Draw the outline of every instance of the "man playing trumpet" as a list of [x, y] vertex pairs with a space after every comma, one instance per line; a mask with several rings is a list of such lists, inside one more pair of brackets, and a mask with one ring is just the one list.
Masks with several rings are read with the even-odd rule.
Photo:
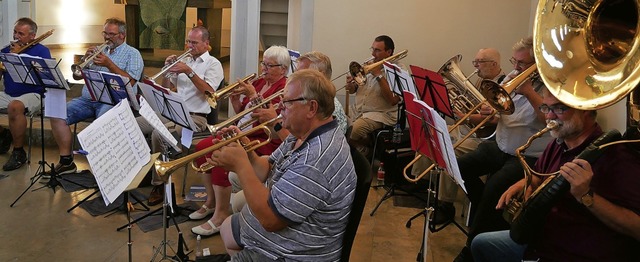
[[[114, 73], [136, 81], [141, 78], [143, 67], [143, 61], [139, 51], [125, 43], [126, 31], [126, 23], [122, 20], [118, 18], [108, 18], [104, 24], [102, 34], [104, 40], [107, 46], [103, 52], [94, 57], [92, 65], [88, 65], [89, 69]], [[82, 96], [78, 97], [67, 103], [67, 119], [51, 118], [51, 122], [52, 132], [58, 146], [60, 154], [60, 159], [58, 164], [54, 167], [56, 174], [61, 174], [74, 173], [77, 167], [73, 161], [72, 148], [72, 135], [69, 126], [76, 123], [89, 118], [98, 118], [112, 108], [112, 106], [92, 100], [86, 84], [82, 90]], [[91, 56], [94, 52], [96, 48], [91, 48], [86, 52], [85, 57]], [[44, 174], [45, 178], [49, 176], [48, 172]]]
[[[23, 84], [13, 81], [6, 71], [2, 73], [4, 84], [4, 92], [0, 92], [0, 108], [6, 108], [9, 116], [9, 130], [0, 127], [0, 154], [6, 153], [13, 142], [13, 151], [8, 161], [3, 166], [4, 171], [16, 170], [26, 163], [27, 159], [26, 153], [23, 148], [27, 124], [25, 112], [34, 112], [40, 109], [40, 93], [44, 92], [43, 87]], [[2, 53], [9, 53], [14, 45], [21, 46], [34, 41], [37, 31], [37, 24], [29, 18], [24, 17], [17, 20], [14, 26], [13, 37], [15, 42], [1, 50]], [[29, 55], [45, 58], [51, 58], [50, 50], [42, 44], [38, 43], [23, 51]]]
[[[207, 28], [200, 26], [196, 26], [189, 31], [187, 39], [187, 45], [190, 50], [191, 58], [187, 58], [186, 61], [176, 61], [176, 55], [168, 56], [165, 61], [166, 66], [173, 64], [169, 69], [162, 82], [163, 86], [175, 91], [183, 97], [185, 101], [184, 105], [190, 112], [192, 118], [197, 128], [195, 132], [201, 131], [207, 129], [207, 116], [211, 111], [211, 107], [207, 102], [206, 92], [215, 93], [215, 87], [218, 87], [224, 78], [223, 69], [221, 64], [215, 57], [211, 56], [208, 52], [210, 34]], [[160, 135], [144, 118], [138, 116], [137, 121], [144, 135], [151, 135], [151, 147], [152, 153], [161, 152], [168, 152], [169, 148]], [[161, 203], [163, 198], [163, 182], [152, 170], [152, 183], [154, 186], [148, 200], [149, 205], [155, 205]], [[182, 133], [182, 127], [174, 123], [170, 122], [165, 118], [161, 118], [175, 137], [180, 137]]]

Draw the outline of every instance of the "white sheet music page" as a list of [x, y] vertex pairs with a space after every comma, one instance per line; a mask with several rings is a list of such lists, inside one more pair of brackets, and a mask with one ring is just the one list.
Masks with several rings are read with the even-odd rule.
[[157, 130], [164, 140], [173, 145], [177, 145], [178, 141], [173, 136], [154, 111], [146, 100], [142, 96], [140, 99], [140, 108], [139, 112], [142, 117], [152, 126]]
[[130, 108], [127, 100], [123, 100], [78, 134], [78, 139], [84, 150], [88, 152], [87, 159], [103, 196], [106, 206], [111, 203], [127, 188], [138, 172], [150, 159], [150, 150]]
[[451, 138], [448, 132], [448, 127], [445, 120], [432, 108], [423, 101], [418, 99], [414, 99], [415, 102], [418, 103], [429, 110], [434, 121], [435, 127], [438, 131], [438, 138], [446, 164], [445, 169], [446, 167], [447, 172], [466, 193], [467, 191], [464, 185], [464, 181], [462, 178], [458, 165], [457, 160], [451, 139]]
[[417, 92], [417, 89], [411, 75], [408, 71], [401, 67], [396, 64], [388, 63], [384, 63], [383, 66], [384, 70], [385, 78], [389, 85], [391, 91], [397, 94], [403, 94], [403, 91], [407, 91], [413, 93], [415, 97], [420, 97]]

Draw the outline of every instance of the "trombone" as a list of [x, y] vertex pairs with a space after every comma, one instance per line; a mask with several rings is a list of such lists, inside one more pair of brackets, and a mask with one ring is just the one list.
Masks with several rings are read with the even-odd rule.
[[[166, 182], [171, 174], [179, 168], [191, 162], [194, 169], [201, 172], [204, 172], [214, 167], [207, 163], [197, 168], [193, 162], [194, 160], [219, 149], [231, 143], [238, 142], [242, 144], [246, 152], [251, 152], [264, 145], [270, 143], [271, 132], [268, 126], [272, 123], [281, 119], [283, 116], [278, 116], [247, 131], [228, 137], [209, 147], [186, 156], [172, 161], [166, 161], [156, 160], [154, 166], [159, 177]], [[261, 130], [263, 131], [269, 136], [266, 140], [261, 142], [256, 140], [243, 144], [239, 140]]]
[[191, 58], [191, 53], [189, 53], [193, 50], [190, 48], [177, 57], [170, 64], [163, 66], [162, 70], [148, 79], [154, 81], [160, 76], [164, 75], [169, 69], [175, 65], [180, 62], [185, 62], [182, 60], [186, 60], [187, 58]]
[[94, 59], [108, 47], [108, 42], [110, 41], [107, 41], [102, 44], [96, 48], [95, 52], [88, 57], [83, 57], [82, 60], [83, 62], [79, 64], [72, 64], [71, 69], [73, 74], [73, 78], [77, 80], [81, 79], [82, 77], [82, 70], [89, 65], [92, 64]]
[[408, 50], [403, 50], [403, 51], [374, 63], [362, 66], [358, 62], [352, 61], [349, 66], [349, 71], [354, 80], [360, 87], [366, 83], [366, 75], [373, 70], [381, 68], [385, 62], [395, 62], [404, 58], [407, 56]]
[[240, 84], [241, 83], [247, 82], [253, 80], [257, 75], [258, 74], [254, 73], [243, 78], [236, 82], [225, 87], [220, 90], [213, 92], [215, 93], [208, 92], [210, 91], [205, 91], [205, 96], [207, 97], [207, 101], [211, 107], [216, 108], [217, 106], [217, 101], [226, 98], [232, 93], [231, 91], [235, 90]]
[[[258, 103], [252, 106], [220, 123], [215, 125], [209, 125], [208, 128], [212, 135], [215, 135], [216, 132], [223, 128], [233, 124], [240, 120], [247, 114], [251, 113], [257, 109], [262, 108], [268, 103], [277, 98], [281, 98], [284, 94], [284, 89], [279, 91], [264, 99]], [[252, 125], [257, 119], [255, 120], [250, 120]], [[247, 126], [244, 123], [242, 126], [243, 127]]]

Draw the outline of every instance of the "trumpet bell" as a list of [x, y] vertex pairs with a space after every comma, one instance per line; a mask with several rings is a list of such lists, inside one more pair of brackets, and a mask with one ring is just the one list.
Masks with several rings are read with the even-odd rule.
[[640, 6], [637, 0], [561, 1], [544, 0], [539, 1], [534, 29], [534, 53], [541, 78], [553, 95], [565, 104], [578, 109], [593, 110], [604, 108], [615, 103], [626, 96], [637, 86], [640, 79], [640, 43], [638, 35]]
[[515, 113], [515, 107], [509, 93], [501, 86], [495, 82], [490, 80], [483, 80], [480, 85], [479, 89], [480, 91], [486, 99], [487, 104], [488, 103], [495, 109], [500, 113], [509, 115]]

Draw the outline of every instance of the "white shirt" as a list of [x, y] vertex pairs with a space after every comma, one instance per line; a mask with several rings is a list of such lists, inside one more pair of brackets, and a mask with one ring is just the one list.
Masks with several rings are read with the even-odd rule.
[[[185, 105], [188, 110], [193, 113], [202, 113], [206, 114], [210, 113], [211, 109], [210, 105], [208, 104], [204, 93], [197, 89], [189, 77], [185, 74], [179, 74], [176, 78], [172, 79], [172, 83], [177, 87], [178, 92], [185, 100]], [[189, 59], [185, 64], [191, 68], [195, 74], [206, 82], [215, 90], [224, 78], [223, 69], [221, 63], [214, 57], [205, 52], [195, 59]]]

